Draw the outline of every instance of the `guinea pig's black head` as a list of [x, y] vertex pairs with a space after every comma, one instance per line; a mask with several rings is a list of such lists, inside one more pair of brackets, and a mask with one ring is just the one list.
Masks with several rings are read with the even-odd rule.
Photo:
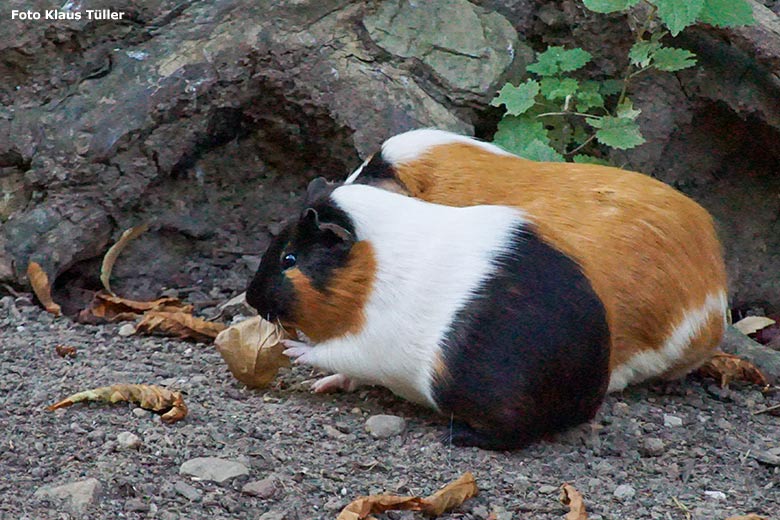
[[354, 224], [347, 214], [332, 201], [331, 194], [338, 185], [328, 183], [319, 177], [310, 183], [304, 207], [299, 217], [288, 223], [271, 243], [263, 256], [259, 268], [247, 290], [247, 302], [258, 311], [259, 315], [272, 321], [279, 320], [282, 324], [300, 329], [315, 341], [324, 339], [319, 323], [329, 320], [332, 309], [355, 304], [339, 300], [340, 290], [334, 291], [335, 285], [343, 285], [343, 279], [352, 277], [350, 264], [355, 258], [353, 247], [356, 243]]

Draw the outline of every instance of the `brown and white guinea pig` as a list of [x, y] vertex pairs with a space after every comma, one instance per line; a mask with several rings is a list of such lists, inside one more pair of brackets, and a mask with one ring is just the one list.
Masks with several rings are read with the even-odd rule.
[[247, 292], [247, 301], [263, 316], [303, 331], [313, 343], [288, 342], [287, 354], [304, 364], [335, 373], [315, 383], [317, 392], [364, 383], [383, 385], [406, 399], [432, 407], [453, 420], [451, 442], [493, 449], [519, 448], [542, 436], [593, 418], [608, 387], [610, 334], [605, 306], [577, 262], [550, 244], [521, 209], [487, 205], [459, 208], [434, 204], [375, 187], [357, 184], [333, 186], [320, 179], [311, 182], [303, 212], [272, 241]]
[[[540, 241], [569, 258], [579, 266], [605, 308], [611, 341], [609, 392], [646, 379], [678, 379], [707, 360], [718, 345], [727, 322], [727, 285], [722, 251], [710, 215], [695, 202], [669, 186], [646, 175], [610, 167], [585, 164], [535, 162], [519, 158], [489, 143], [439, 130], [425, 129], [404, 133], [386, 140], [381, 150], [354, 172], [345, 182], [375, 185], [438, 204], [461, 206], [493, 204], [519, 207]], [[564, 317], [554, 317], [550, 330], [563, 323]]]

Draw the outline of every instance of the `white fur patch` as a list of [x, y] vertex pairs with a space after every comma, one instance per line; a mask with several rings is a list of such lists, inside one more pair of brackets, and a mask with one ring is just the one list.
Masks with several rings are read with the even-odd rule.
[[387, 139], [382, 146], [382, 157], [389, 163], [395, 165], [402, 164], [417, 159], [430, 150], [437, 146], [459, 143], [476, 146], [486, 151], [500, 155], [513, 155], [499, 147], [472, 137], [465, 136], [441, 130], [427, 128], [406, 132]]
[[374, 249], [378, 266], [374, 286], [365, 308], [366, 322], [360, 333], [326, 341], [315, 346], [311, 363], [316, 366], [370, 383], [383, 385], [404, 398], [434, 407], [431, 385], [441, 341], [449, 329], [453, 318], [485, 278], [495, 271], [491, 261], [509, 247], [512, 231], [526, 222], [519, 210], [501, 206], [481, 206], [458, 208], [436, 205], [365, 185], [346, 185], [334, 190], [332, 197], [354, 220], [358, 240], [368, 240]]
[[622, 365], [612, 371], [608, 391], [611, 392], [623, 390], [627, 385], [641, 382], [653, 377], [661, 375], [683, 357], [691, 342], [701, 331], [713, 313], [723, 316], [725, 328], [727, 305], [727, 299], [724, 291], [708, 296], [700, 308], [685, 313], [681, 322], [674, 330], [660, 350], [643, 351], [635, 355]]

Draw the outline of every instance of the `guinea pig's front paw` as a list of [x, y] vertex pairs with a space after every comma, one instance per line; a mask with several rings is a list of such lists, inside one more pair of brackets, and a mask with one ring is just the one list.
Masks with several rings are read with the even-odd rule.
[[353, 380], [344, 374], [334, 374], [319, 379], [312, 384], [311, 389], [316, 393], [326, 393], [338, 391], [352, 392], [357, 388], [358, 384]]
[[283, 354], [291, 358], [295, 364], [311, 364], [313, 361], [313, 355], [314, 347], [305, 343], [293, 340], [282, 340], [282, 344], [287, 348], [283, 352]]

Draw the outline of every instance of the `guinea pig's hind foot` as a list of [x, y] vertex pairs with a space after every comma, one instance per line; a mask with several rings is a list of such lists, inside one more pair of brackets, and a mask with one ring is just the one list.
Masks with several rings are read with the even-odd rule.
[[357, 382], [344, 374], [334, 374], [319, 379], [310, 386], [312, 390], [317, 393], [326, 393], [338, 391], [352, 392], [359, 386]]
[[453, 420], [450, 424], [449, 428], [440, 436], [440, 440], [445, 444], [449, 444], [461, 447], [475, 447], [488, 450], [493, 450], [497, 451], [518, 449], [529, 445], [529, 440], [521, 436], [514, 435], [510, 436], [502, 435], [498, 435], [492, 431], [476, 429], [463, 421]]

